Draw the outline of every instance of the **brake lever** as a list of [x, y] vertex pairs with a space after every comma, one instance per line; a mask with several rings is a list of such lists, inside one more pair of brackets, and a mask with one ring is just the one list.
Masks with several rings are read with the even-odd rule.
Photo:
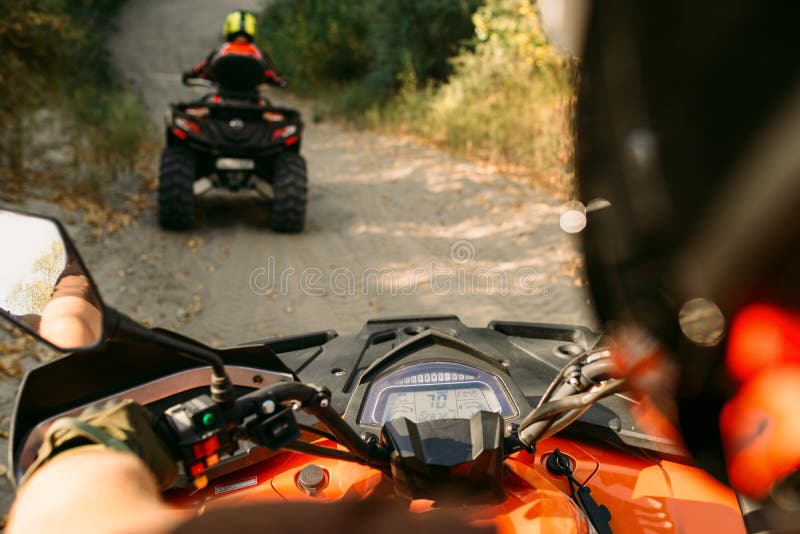
[[249, 421], [245, 420], [244, 428], [247, 436], [260, 445], [265, 446], [272, 450], [277, 450], [300, 438], [300, 432], [293, 411], [290, 407], [272, 402], [265, 402], [262, 406], [262, 414], [258, 416], [252, 416]]

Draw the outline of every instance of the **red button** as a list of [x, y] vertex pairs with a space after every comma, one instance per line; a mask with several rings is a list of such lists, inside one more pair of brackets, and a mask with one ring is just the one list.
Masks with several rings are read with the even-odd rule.
[[219, 440], [216, 435], [202, 442], [193, 445], [193, 450], [195, 457], [199, 459], [204, 458], [210, 456], [218, 451], [220, 447]]
[[205, 468], [203, 464], [203, 462], [198, 462], [196, 463], [191, 465], [190, 467], [190, 471], [193, 477], [195, 478], [203, 474], [205, 470]]

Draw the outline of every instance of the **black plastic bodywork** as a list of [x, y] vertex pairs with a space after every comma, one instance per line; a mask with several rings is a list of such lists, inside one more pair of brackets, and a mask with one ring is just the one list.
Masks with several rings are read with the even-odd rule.
[[[196, 102], [172, 104], [171, 117], [166, 130], [167, 144], [171, 146], [180, 145], [188, 147], [195, 152], [197, 165], [196, 172], [198, 177], [211, 175], [217, 172], [215, 164], [218, 158], [241, 158], [254, 160], [256, 169], [252, 173], [267, 181], [271, 181], [272, 157], [285, 151], [299, 152], [303, 127], [300, 113], [294, 109], [240, 100], [224, 100], [218, 104], [209, 99], [214, 95], [210, 95]], [[291, 135], [271, 140], [274, 131], [292, 126], [296, 129]], [[199, 132], [178, 127], [177, 118], [197, 124]], [[269, 122], [263, 117], [266, 112], [283, 115], [283, 120]], [[201, 117], [187, 113], [187, 109], [208, 109], [208, 114]], [[286, 146], [287, 137], [297, 138], [292, 145]], [[182, 137], [176, 136], [175, 129], [182, 131]]]
[[[203, 100], [193, 102], [172, 104], [171, 109], [173, 114], [170, 129], [176, 127], [174, 119], [180, 117], [194, 122], [201, 127], [200, 133], [186, 131], [187, 139], [183, 141], [175, 137], [172, 132], [168, 132], [168, 143], [183, 143], [194, 149], [210, 152], [220, 156], [241, 157], [256, 157], [273, 154], [283, 149], [283, 138], [273, 141], [269, 138], [275, 130], [288, 126], [296, 126], [296, 136], [302, 135], [303, 123], [299, 112], [290, 108], [240, 101], [215, 103]], [[202, 117], [187, 114], [186, 109], [208, 108], [208, 114]], [[267, 112], [283, 115], [283, 120], [275, 121], [267, 121], [262, 115]], [[241, 128], [230, 127], [230, 121], [238, 119], [244, 123]]]
[[[446, 362], [459, 363], [483, 371], [500, 380], [504, 394], [513, 404], [515, 415], [508, 418], [509, 422], [520, 423], [529, 411], [529, 402], [500, 360], [494, 358], [452, 335], [453, 331], [448, 335], [437, 329], [427, 329], [397, 345], [373, 362], [358, 378], [357, 383], [352, 387], [344, 417], [347, 422], [354, 426], [359, 425], [364, 429], [376, 433], [380, 433], [380, 428], [360, 420], [361, 411], [367, 397], [376, 381], [398, 369], [418, 363], [429, 362]], [[372, 337], [372, 343], [382, 340], [381, 335]], [[411, 328], [406, 334], [416, 332], [417, 328]]]
[[426, 499], [458, 501], [479, 497], [502, 501], [504, 420], [500, 414], [489, 412], [478, 412], [469, 419], [453, 419], [415, 423], [406, 418], [395, 419], [386, 423], [382, 430], [382, 441], [391, 451], [392, 478], [398, 494], [409, 499]]

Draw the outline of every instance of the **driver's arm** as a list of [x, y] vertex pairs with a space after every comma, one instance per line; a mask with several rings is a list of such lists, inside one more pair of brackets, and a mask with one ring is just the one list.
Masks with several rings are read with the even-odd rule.
[[50, 425], [33, 464], [28, 467], [12, 508], [7, 533], [61, 532], [69, 533], [102, 532], [167, 532], [182, 518], [167, 508], [160, 498], [160, 489], [170, 487], [177, 478], [177, 467], [167, 446], [155, 433], [153, 417], [147, 409], [131, 401], [124, 401], [89, 409], [77, 418], [60, 418]]
[[270, 57], [263, 50], [259, 49], [261, 55], [261, 59], [264, 65], [264, 76], [268, 83], [280, 87], [286, 87], [288, 82], [279, 74]]
[[50, 301], [46, 306], [42, 314], [39, 327], [39, 331], [42, 337], [60, 347], [75, 348], [92, 345], [98, 341], [102, 334], [102, 313], [82, 299], [74, 296], [65, 296]]
[[96, 343], [102, 335], [102, 318], [101, 305], [97, 300], [93, 287], [79, 265], [73, 261], [64, 271], [55, 286], [54, 291], [49, 301], [43, 309], [39, 325], [39, 333], [44, 338], [58, 346], [69, 348], [84, 347]]
[[163, 503], [153, 474], [137, 456], [112, 450], [87, 447], [59, 455], [40, 469], [20, 488], [13, 505], [6, 530], [8, 534], [58, 532], [67, 534], [148, 532], [157, 534], [169, 532], [181, 521], [181, 516], [172, 511]]
[[198, 64], [188, 71], [184, 72], [183, 75], [184, 80], [190, 77], [195, 76], [203, 78], [207, 78], [210, 76], [209, 67], [211, 61], [218, 51], [217, 49], [213, 49], [208, 55], [202, 62]]

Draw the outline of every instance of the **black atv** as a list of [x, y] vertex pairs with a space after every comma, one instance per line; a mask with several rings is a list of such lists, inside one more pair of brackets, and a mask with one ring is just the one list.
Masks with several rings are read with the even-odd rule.
[[214, 83], [198, 78], [184, 78], [184, 85], [215, 87], [216, 91], [194, 102], [173, 104], [166, 120], [166, 146], [161, 156], [158, 205], [160, 226], [177, 230], [193, 228], [195, 221], [195, 198], [216, 187], [231, 190], [254, 189], [264, 196], [272, 199], [271, 228], [281, 232], [300, 232], [304, 229], [307, 194], [307, 173], [305, 159], [299, 154], [303, 124], [299, 112], [293, 109], [273, 106], [258, 92], [256, 80], [260, 80], [261, 72], [257, 64], [249, 65], [248, 58], [230, 57], [217, 60], [215, 80], [227, 79], [230, 83]]

